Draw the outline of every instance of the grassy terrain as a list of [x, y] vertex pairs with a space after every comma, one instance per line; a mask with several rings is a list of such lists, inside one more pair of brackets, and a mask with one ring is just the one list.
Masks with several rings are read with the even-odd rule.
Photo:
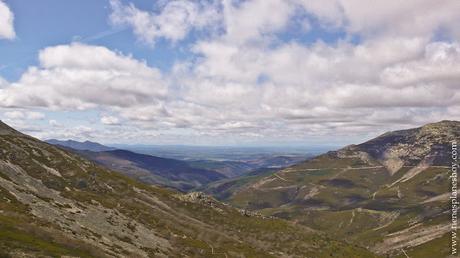
[[246, 175], [235, 178], [221, 180], [210, 184], [201, 189], [199, 189], [209, 194], [222, 201], [226, 201], [231, 198], [234, 194], [238, 192], [251, 183], [256, 181], [264, 177], [272, 174], [279, 169], [273, 168], [261, 168], [247, 173]]
[[228, 201], [235, 206], [257, 211], [267, 216], [273, 216], [285, 219], [346, 239], [376, 252], [390, 256], [404, 257], [403, 249], [412, 257], [447, 257], [449, 242], [445, 235], [448, 230], [449, 218], [449, 207], [447, 195], [450, 189], [449, 174], [449, 146], [451, 140], [460, 138], [460, 123], [447, 121], [431, 124], [419, 128], [388, 133], [362, 144], [349, 146], [343, 149], [325, 154], [250, 182], [229, 196]]
[[247, 214], [209, 198], [194, 199], [170, 190], [144, 184], [96, 165], [74, 154], [16, 132], [5, 125], [0, 124], [0, 229], [0, 248], [3, 256], [28, 255], [34, 257], [46, 256], [57, 257], [65, 255], [84, 257], [229, 257], [375, 257], [372, 253], [360, 247], [332, 238], [326, 234], [284, 220]]

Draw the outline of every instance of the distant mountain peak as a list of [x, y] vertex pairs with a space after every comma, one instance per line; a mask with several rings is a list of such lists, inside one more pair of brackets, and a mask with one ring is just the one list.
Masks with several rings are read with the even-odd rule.
[[57, 145], [78, 150], [83, 150], [99, 152], [102, 151], [106, 151], [115, 150], [115, 148], [109, 147], [96, 142], [94, 142], [87, 140], [83, 142], [72, 140], [64, 140], [51, 139], [44, 141], [50, 144]]

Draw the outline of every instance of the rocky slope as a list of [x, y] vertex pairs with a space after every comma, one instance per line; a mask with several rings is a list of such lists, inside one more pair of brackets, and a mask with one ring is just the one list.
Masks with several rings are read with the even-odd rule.
[[348, 146], [340, 150], [331, 152], [257, 180], [232, 194], [230, 202], [240, 207], [259, 211], [264, 214], [292, 220], [303, 225], [335, 234], [366, 246], [377, 253], [391, 256], [428, 257], [447, 257], [449, 253], [449, 192], [450, 186], [449, 177], [451, 141], [460, 139], [460, 121], [443, 121], [418, 128], [387, 133], [367, 142], [357, 145]]
[[0, 122], [0, 257], [204, 257], [374, 257], [371, 253], [362, 248], [332, 239], [323, 234], [300, 225], [235, 209], [200, 194], [185, 195], [140, 183], [101, 167], [79, 156], [20, 133]]

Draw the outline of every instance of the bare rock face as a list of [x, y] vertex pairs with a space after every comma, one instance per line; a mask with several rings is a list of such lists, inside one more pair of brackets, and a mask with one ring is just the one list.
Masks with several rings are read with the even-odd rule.
[[460, 122], [454, 121], [443, 121], [426, 125], [418, 128], [391, 132], [388, 132], [374, 139], [358, 145], [351, 145], [337, 151], [330, 153], [338, 158], [359, 158], [365, 163], [371, 165], [379, 164], [385, 166], [390, 174], [392, 175], [405, 166], [414, 166], [425, 160], [429, 159], [432, 165], [436, 165], [440, 166], [448, 164], [450, 143], [460, 138]]
[[182, 195], [178, 195], [178, 198], [184, 201], [195, 202], [211, 202], [211, 200], [212, 198], [202, 192], [192, 192]]
[[454, 121], [443, 121], [426, 125], [418, 128], [386, 133], [370, 141], [357, 145], [357, 148], [367, 153], [373, 158], [382, 162], [388, 167], [390, 171], [395, 172], [404, 165], [416, 165], [428, 156], [432, 156], [436, 158], [432, 161], [434, 165], [445, 165], [447, 156], [449, 156], [450, 143], [455, 140], [458, 140], [460, 136], [460, 122]]
[[208, 195], [203, 192], [189, 192], [191, 193], [175, 195], [177, 198], [183, 201], [195, 203], [201, 203], [210, 206], [216, 206], [218, 203], [219, 202], [212, 197]]
[[176, 197], [182, 201], [201, 204], [211, 208], [219, 212], [219, 213], [223, 213], [224, 211], [221, 206], [225, 206], [225, 204], [219, 202], [214, 198], [212, 196], [208, 195], [203, 192], [189, 192], [191, 193], [175, 195], [177, 196]]

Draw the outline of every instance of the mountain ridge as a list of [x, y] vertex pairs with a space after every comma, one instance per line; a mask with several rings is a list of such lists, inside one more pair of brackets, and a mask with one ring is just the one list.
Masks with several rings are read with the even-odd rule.
[[105, 151], [116, 150], [116, 148], [105, 146], [105, 145], [87, 140], [82, 142], [73, 140], [65, 140], [49, 139], [44, 141], [50, 144], [57, 145], [70, 148], [77, 150], [85, 150], [98, 152], [99, 151]]
[[[460, 121], [441, 121], [416, 128], [385, 133], [375, 138], [357, 145], [352, 145], [333, 151], [259, 179], [234, 193], [228, 200], [235, 206], [257, 211], [263, 214], [292, 220], [310, 227], [346, 237], [356, 243], [366, 244], [370, 249], [379, 253], [393, 256], [402, 255], [403, 248], [412, 257], [428, 257], [415, 255], [422, 253], [433, 253], [433, 257], [441, 257], [448, 256], [449, 247], [448, 191], [449, 191], [450, 141], [460, 138]], [[437, 240], [439, 245], [433, 245]]]

